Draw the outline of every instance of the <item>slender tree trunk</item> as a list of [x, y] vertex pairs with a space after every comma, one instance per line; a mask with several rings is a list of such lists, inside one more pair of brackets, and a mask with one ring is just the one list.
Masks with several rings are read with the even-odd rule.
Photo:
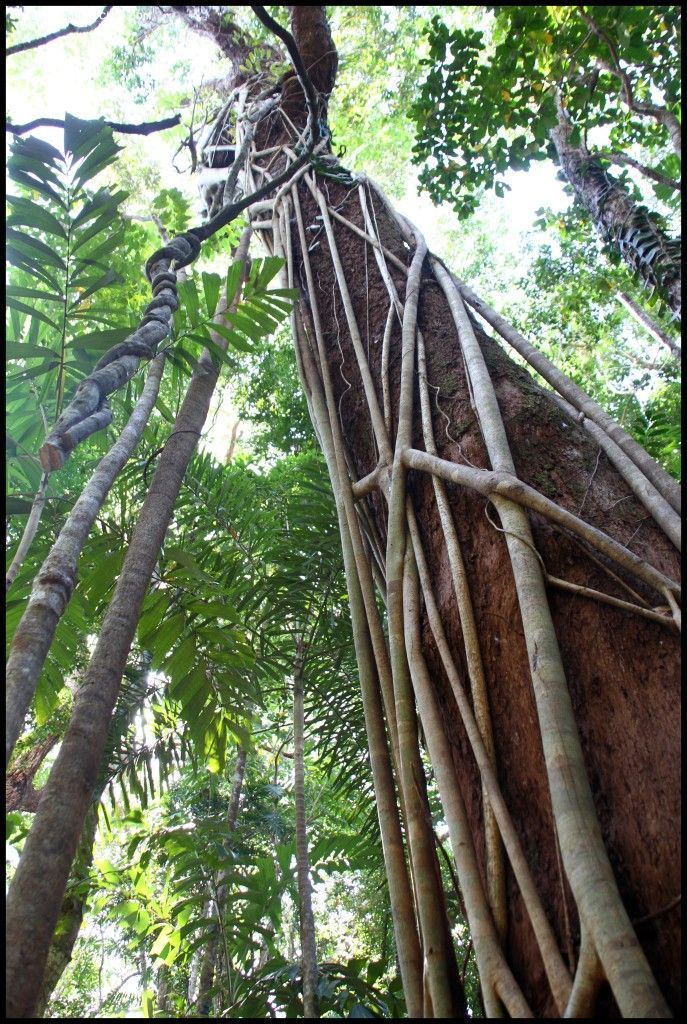
[[559, 125], [550, 132], [561, 167], [582, 205], [588, 210], [601, 233], [615, 245], [623, 258], [649, 289], [660, 288], [675, 316], [679, 319], [681, 312], [681, 259], [679, 242], [669, 239], [649, 216], [647, 210], [634, 202], [625, 190], [610, 173], [604, 170], [599, 160], [581, 144], [575, 145], [571, 142], [572, 125], [566, 112], [559, 106]]
[[78, 560], [94, 521], [118, 474], [132, 454], [142, 435], [156, 400], [166, 358], [161, 353], [152, 361], [141, 396], [119, 438], [101, 461], [74, 505], [49, 553], [36, 575], [27, 606], [14, 634], [6, 669], [7, 708], [6, 729], [6, 756], [8, 760], [21, 732], [26, 714], [60, 619], [63, 615], [75, 586]]
[[[217, 968], [222, 959], [221, 938], [220, 930], [224, 930], [224, 918], [227, 891], [225, 877], [218, 878], [215, 909], [219, 922], [208, 939], [203, 955], [202, 965], [200, 970], [196, 1010], [199, 1017], [210, 1017], [212, 995], [211, 991]], [[246, 752], [244, 748], [238, 746], [236, 764], [227, 814], [227, 831], [230, 835], [235, 830], [245, 770]], [[213, 907], [210, 903], [210, 913]]]
[[294, 664], [293, 679], [294, 776], [294, 788], [296, 823], [296, 854], [299, 900], [303, 1002], [305, 1018], [319, 1018], [319, 1002], [316, 989], [318, 976], [315, 928], [312, 904], [312, 896], [306, 823], [304, 762], [304, 685], [302, 641], [299, 636]]
[[169, 969], [165, 964], [158, 968], [156, 975], [156, 1009], [162, 1014], [170, 1017], [169, 992]]
[[93, 861], [94, 845], [98, 822], [98, 811], [100, 797], [91, 804], [88, 811], [71, 870], [67, 890], [63, 899], [56, 928], [51, 942], [46, 965], [34, 1014], [38, 1018], [43, 1017], [53, 993], [59, 981], [72, 958], [72, 954], [83, 919], [87, 898], [83, 888], [87, 885], [91, 866]]
[[[96, 780], [111, 717], [145, 594], [190, 460], [194, 452], [208, 412], [218, 373], [208, 353], [204, 353], [200, 360], [146, 496], [111, 603], [104, 618], [100, 636], [82, 684], [76, 696], [72, 718], [46, 787], [8, 894], [7, 909], [8, 961], [7, 1014], [16, 1017], [31, 1015], [37, 998], [51, 939], [58, 918], [60, 904]], [[249, 230], [244, 235], [235, 257], [246, 259]], [[215, 335], [214, 342], [224, 347], [226, 341]]]
[[630, 313], [633, 317], [651, 336], [669, 349], [672, 355], [679, 359], [681, 355], [681, 348], [648, 314], [631, 296], [624, 292], [618, 292], [616, 298]]
[[40, 482], [39, 487], [34, 498], [25, 528], [14, 556], [6, 574], [6, 592], [7, 592], [20, 570], [36, 534], [46, 499], [46, 491], [48, 480], [48, 473], [43, 473]]

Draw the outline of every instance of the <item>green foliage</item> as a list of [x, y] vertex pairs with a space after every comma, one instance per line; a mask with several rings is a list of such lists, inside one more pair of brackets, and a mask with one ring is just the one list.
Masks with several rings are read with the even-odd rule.
[[[679, 366], [664, 346], [654, 340], [648, 348], [649, 336], [619, 301], [619, 292], [627, 293], [642, 307], [647, 297], [640, 291], [626, 267], [610, 261], [606, 251], [589, 231], [589, 225], [579, 209], [574, 207], [564, 215], [542, 212], [538, 225], [549, 232], [550, 243], [539, 248], [529, 270], [517, 283], [517, 299], [510, 304], [508, 316], [552, 361], [630, 431], [670, 473], [679, 476], [680, 431]], [[650, 313], [657, 327], [669, 337], [675, 334], [669, 315], [654, 306]], [[649, 428], [657, 415], [655, 432]], [[653, 359], [646, 358], [653, 351]]]
[[[438, 15], [434, 17], [428, 32], [429, 56], [421, 61], [429, 69], [411, 113], [417, 132], [414, 161], [423, 165], [420, 180], [435, 201], [449, 201], [461, 217], [476, 209], [482, 190], [493, 188], [501, 196], [508, 187], [503, 176], [508, 169], [523, 170], [553, 154], [548, 132], [557, 124], [556, 91], [559, 87], [574, 126], [572, 144], [578, 144], [592, 132], [601, 130], [608, 143], [601, 148], [621, 152], [636, 144], [648, 149], [655, 170], [675, 175], [675, 157], [667, 148], [666, 132], [654, 122], [637, 116], [623, 104], [618, 77], [599, 68], [598, 61], [614, 64], [608, 41], [591, 31], [576, 7], [494, 7], [495, 14], [491, 36], [471, 29], [450, 31]], [[593, 6], [590, 11], [601, 30], [607, 34], [632, 82], [637, 100], [646, 100], [658, 91], [670, 110], [679, 110], [680, 95], [678, 7], [619, 6]], [[670, 199], [665, 186], [655, 185], [654, 190], [659, 199]]]

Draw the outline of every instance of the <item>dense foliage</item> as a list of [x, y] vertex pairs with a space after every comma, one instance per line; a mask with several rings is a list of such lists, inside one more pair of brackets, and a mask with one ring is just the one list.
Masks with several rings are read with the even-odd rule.
[[[179, 293], [162, 386], [141, 442], [101, 508], [79, 564], [78, 582], [40, 678], [30, 717], [9, 769], [20, 794], [8, 817], [10, 876], [31, 822], [30, 795], [40, 789], [64, 732], [67, 714], [114, 586], [155, 464], [205, 346], [229, 379], [232, 417], [244, 426], [236, 446], [221, 410], [191, 463], [140, 620], [97, 789], [54, 942], [57, 965], [45, 1015], [54, 1017], [189, 1016], [193, 1013], [207, 938], [220, 924], [221, 942], [211, 995], [218, 1015], [234, 1017], [301, 1016], [292, 775], [292, 684], [297, 645], [305, 643], [306, 767], [310, 858], [315, 885], [322, 1016], [395, 1017], [403, 1014], [333, 499], [299, 385], [287, 324], [292, 294], [278, 285], [279, 259], [256, 258], [221, 350], [208, 333], [221, 294], [237, 295], [240, 268], [230, 263], [240, 224], [207, 246]], [[617, 76], [592, 70], [608, 46], [567, 8], [499, 8], [489, 41], [470, 28], [450, 30], [435, 16], [428, 35], [430, 73], [418, 94], [417, 47], [427, 8], [361, 8], [333, 8], [343, 59], [332, 119], [334, 144], [362, 157], [400, 197], [406, 192], [413, 127], [406, 115], [413, 104], [424, 185], [463, 215], [474, 213], [486, 186], [504, 191], [503, 172], [546, 158], [554, 109], [551, 83], [562, 80], [580, 131], [606, 129], [608, 151], [639, 147], [658, 176], [673, 179], [679, 170], [661, 132], [623, 108]], [[150, 295], [141, 267], [160, 242], [159, 226], [174, 235], [198, 220], [191, 198], [141, 161], [139, 143], [124, 148], [105, 124], [67, 115], [61, 149], [36, 133], [14, 140], [9, 157], [7, 331], [7, 565], [18, 548], [43, 477], [37, 453], [50, 426], [103, 352], [129, 335]], [[669, 352], [656, 350], [615, 297], [619, 290], [639, 295], [632, 278], [607, 259], [575, 214], [544, 218], [508, 302], [519, 326], [620, 420], [676, 477], [679, 472], [679, 370]], [[111, 427], [90, 437], [49, 480], [39, 529], [7, 595], [7, 640], [10, 644], [37, 571], [88, 477], [115, 440], [144, 388], [145, 366], [113, 397]], [[679, 103], [675, 8], [597, 8], [599, 24], [622, 29], [621, 58], [636, 68], [639, 99], [660, 90], [670, 111]], [[180, 88], [151, 94], [159, 44], [150, 39], [150, 8], [136, 8], [99, 73], [107, 90], [123, 82], [132, 102], [152, 115], [196, 102]], [[434, 828], [450, 895], [449, 910], [471, 1010], [480, 1013], [478, 985], [438, 802], [430, 790]], [[497, 231], [485, 238], [478, 213], [460, 233], [461, 255], [479, 253], [474, 271], [492, 282], [514, 277], [512, 256], [501, 250]], [[229, 829], [227, 815], [239, 747], [248, 753], [237, 824]], [[675, 190], [653, 177], [655, 204], [672, 217]], [[6, 19], [8, 33], [21, 33], [23, 8]], [[225, 885], [232, 912], [223, 916], [218, 887]], [[180, 30], [170, 21], [167, 60]], [[662, 330], [675, 333], [667, 316], [655, 310]], [[182, 129], [163, 155], [170, 163]]]

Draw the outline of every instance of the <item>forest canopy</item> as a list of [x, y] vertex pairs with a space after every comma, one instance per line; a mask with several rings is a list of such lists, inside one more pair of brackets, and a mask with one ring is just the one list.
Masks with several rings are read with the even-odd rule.
[[[680, 18], [677, 6], [454, 7], [7, 7], [6, 592], [8, 675], [7, 857], [10, 1017], [314, 1017], [493, 1016], [494, 1007], [543, 1016], [588, 1008], [571, 981], [586, 949], [578, 897], [563, 878], [556, 803], [532, 781], [532, 834], [523, 825], [528, 805], [499, 795], [517, 761], [506, 702], [493, 687], [494, 736], [484, 724], [475, 676], [506, 680], [506, 646], [536, 669], [514, 599], [497, 597], [490, 544], [529, 546], [553, 592], [566, 565], [576, 581], [555, 591], [552, 621], [573, 633], [589, 602], [607, 618], [582, 620], [601, 635], [637, 635], [643, 652], [671, 670], [678, 612], [674, 572], [680, 453]], [[490, 922], [480, 934], [456, 845], [446, 781], [450, 758], [465, 758], [462, 818], [478, 836], [471, 862]], [[509, 463], [491, 450], [474, 354], [441, 347], [454, 321], [481, 347], [515, 454]], [[646, 1006], [677, 1008], [671, 938], [647, 946]], [[620, 981], [599, 946], [589, 1005], [628, 1013]], [[605, 843], [615, 830], [602, 767], [589, 771]], [[656, 908], [642, 906], [632, 864], [618, 884], [634, 923]], [[525, 488], [535, 535], [524, 542], [506, 515]], [[451, 665], [471, 696], [460, 727]], [[587, 759], [605, 716], [580, 729]], [[589, 404], [572, 408], [546, 366]], [[423, 457], [445, 467], [422, 492]], [[574, 713], [595, 676], [579, 670]], [[670, 915], [668, 868], [654, 880]], [[561, 641], [564, 664], [579, 667], [572, 639]], [[474, 581], [482, 557], [492, 567], [483, 590]]]

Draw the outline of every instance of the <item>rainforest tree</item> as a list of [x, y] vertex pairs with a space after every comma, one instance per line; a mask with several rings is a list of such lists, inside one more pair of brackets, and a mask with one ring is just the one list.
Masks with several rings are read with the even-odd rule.
[[[112, 417], [105, 401], [151, 360], [148, 382], [167, 360], [194, 366], [190, 382], [168, 422], [142, 473], [140, 503], [119, 542], [118, 576], [80, 680], [65, 733], [8, 894], [8, 1016], [33, 1015], [72, 863], [105, 757], [108, 731], [132, 645], [139, 644], [169, 679], [166, 695], [180, 705], [192, 748], [224, 764], [229, 731], [238, 736], [260, 698], [252, 665], [263, 641], [257, 602], [244, 620], [255, 633], [247, 646], [231, 598], [247, 581], [224, 576], [219, 603], [174, 585], [187, 572], [211, 589], [225, 555], [217, 530], [240, 545], [230, 498], [204, 532], [214, 573], [167, 541], [222, 361], [271, 330], [289, 310], [297, 369], [313, 427], [329, 472], [340, 541], [366, 738], [398, 963], [409, 1017], [464, 1016], [465, 990], [452, 935], [453, 909], [433, 827], [432, 790], [440, 797], [487, 1016], [587, 1016], [617, 1007], [624, 1016], [664, 1016], [679, 1008], [677, 807], [678, 593], [679, 495], [675, 482], [626, 432], [429, 251], [420, 230], [396, 212], [373, 181], [346, 168], [333, 153], [326, 109], [336, 84], [337, 53], [323, 7], [291, 7], [290, 32], [261, 6], [252, 8], [260, 28], [230, 10], [184, 6], [161, 10], [214, 41], [227, 64], [210, 131], [187, 140], [202, 168], [222, 172], [207, 196], [208, 222], [175, 234], [145, 264], [153, 295], [142, 321], [137, 310], [124, 337], [104, 336], [98, 366], [84, 358], [75, 398], [59, 387], [40, 454], [43, 478], [67, 471], [78, 441], [90, 442]], [[72, 236], [98, 198], [82, 194], [86, 177], [113, 158], [110, 129], [67, 120], [64, 154], [24, 146], [14, 179], [47, 199], [65, 237], [48, 280], [33, 235], [16, 239], [19, 269], [59, 292], [66, 311], [84, 298], [71, 274]], [[72, 606], [76, 563], [99, 504], [63, 563], [42, 568], [13, 641], [12, 748], [18, 737], [61, 613]], [[321, 594], [286, 616], [291, 680], [306, 682], [303, 636], [322, 642], [342, 614], [326, 613], [327, 582], [316, 574]], [[200, 290], [177, 274], [245, 210], [248, 221], [225, 285], [206, 273]], [[228, 934], [226, 855], [203, 865], [194, 898], [217, 909], [201, 916], [208, 936]], [[23, 349], [21, 381], [54, 370], [54, 356]], [[643, 262], [670, 299], [675, 278], [664, 251]], [[17, 345], [36, 345], [42, 322], [29, 309], [15, 324]], [[484, 321], [527, 360], [549, 387], [543, 388], [486, 333]], [[160, 918], [154, 954], [171, 967], [175, 929]], [[169, 840], [189, 878], [198, 850], [176, 830]], [[266, 914], [264, 907], [245, 929], [247, 971], [259, 957], [254, 928]], [[298, 862], [304, 868], [303, 794], [297, 773]], [[247, 244], [257, 234], [271, 257], [248, 268]], [[216, 665], [239, 669], [230, 707]], [[66, 379], [66, 318], [59, 335], [58, 381]], [[129, 414], [158, 402], [156, 379]], [[135, 435], [103, 487], [109, 490], [136, 442]], [[145, 932], [149, 928], [136, 905], [123, 913]], [[306, 561], [307, 544], [294, 544], [287, 528], [282, 541]], [[313, 1012], [312, 955], [303, 998]], [[27, 640], [33, 630], [40, 650], [31, 667]], [[293, 754], [302, 746], [297, 699]], [[90, 144], [104, 154], [79, 164]], [[280, 267], [283, 288], [268, 287]], [[54, 190], [64, 172], [66, 199]]]
[[666, 220], [642, 204], [642, 193], [624, 171], [619, 179], [609, 171], [610, 166], [635, 169], [657, 198], [673, 206], [679, 202], [681, 145], [679, 12], [674, 6], [598, 6], [588, 9], [582, 6], [497, 7], [492, 36], [473, 29], [450, 31], [437, 15], [429, 31], [428, 72], [413, 113], [418, 127], [417, 157], [425, 163], [420, 178], [436, 200], [450, 200], [462, 215], [474, 209], [482, 188], [493, 188], [502, 196], [506, 169], [526, 169], [532, 162], [552, 157], [597, 228], [652, 292], [657, 288], [677, 318], [680, 314], [680, 248], [666, 233]]

